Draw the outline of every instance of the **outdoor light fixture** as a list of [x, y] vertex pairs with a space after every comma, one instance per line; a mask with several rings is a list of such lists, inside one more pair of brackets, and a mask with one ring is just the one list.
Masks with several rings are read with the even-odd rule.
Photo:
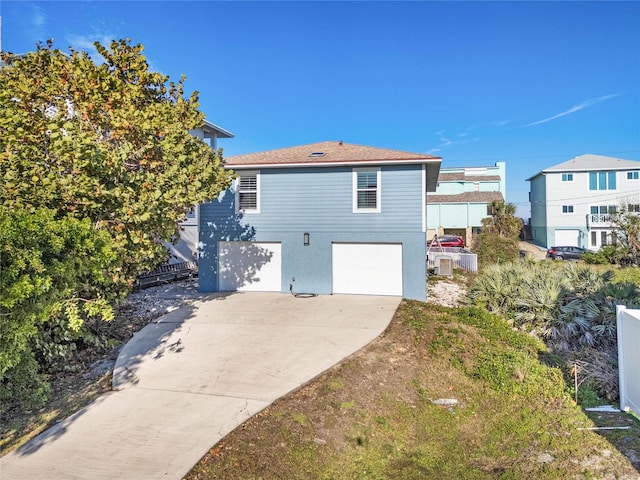
[[310, 240], [310, 234], [305, 232], [303, 235], [303, 240], [304, 246], [309, 246]]

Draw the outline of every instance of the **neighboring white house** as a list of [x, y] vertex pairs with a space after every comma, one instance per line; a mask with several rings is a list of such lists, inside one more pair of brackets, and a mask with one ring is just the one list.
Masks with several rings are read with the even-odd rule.
[[494, 201], [506, 201], [506, 162], [497, 162], [495, 166], [477, 167], [457, 167], [441, 168], [435, 193], [427, 194], [427, 239], [431, 239], [434, 235], [450, 234], [462, 236], [466, 245], [470, 245], [474, 235], [478, 233], [482, 224], [482, 219], [488, 217], [491, 213], [490, 204]]
[[544, 247], [557, 246], [577, 246], [594, 250], [612, 242], [610, 213], [617, 211], [623, 206], [628, 207], [633, 211], [640, 211], [640, 162], [590, 154], [586, 154], [543, 170], [526, 180], [530, 182], [531, 221], [531, 229], [534, 242]]
[[[188, 261], [196, 261], [198, 256], [199, 234], [199, 206], [194, 206], [184, 222], [181, 225], [180, 239], [177, 244], [167, 244], [170, 254], [168, 263], [172, 264]], [[217, 151], [217, 140], [225, 138], [233, 138], [234, 134], [212, 123], [205, 121], [204, 126], [190, 132], [194, 136], [202, 139], [207, 142], [212, 150]]]

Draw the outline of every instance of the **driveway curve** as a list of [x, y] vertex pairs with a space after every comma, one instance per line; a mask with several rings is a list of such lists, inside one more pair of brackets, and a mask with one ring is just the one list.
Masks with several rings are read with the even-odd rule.
[[371, 342], [387, 327], [400, 302], [398, 297], [336, 295], [301, 298], [279, 293], [234, 293], [209, 296], [160, 318], [137, 333], [121, 351], [114, 370], [113, 391], [102, 396], [84, 409], [0, 459], [0, 478], [21, 479], [181, 479], [211, 447], [232, 430], [282, 396], [298, 388]]

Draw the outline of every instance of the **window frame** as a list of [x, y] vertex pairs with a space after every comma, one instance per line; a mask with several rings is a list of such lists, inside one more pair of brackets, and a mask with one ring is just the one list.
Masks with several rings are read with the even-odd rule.
[[564, 182], [573, 182], [574, 180], [573, 173], [562, 173], [561, 181]]
[[[234, 180], [235, 184], [235, 195], [236, 213], [251, 214], [255, 214], [260, 213], [261, 181], [259, 170], [238, 171], [238, 177]], [[242, 193], [255, 193], [256, 195], [256, 203], [255, 208], [241, 208], [240, 197]], [[245, 189], [241, 188], [241, 177], [248, 177], [255, 176], [256, 180], [256, 189]]]
[[626, 180], [631, 181], [636, 181], [640, 180], [640, 172], [636, 170], [634, 171], [630, 171], [626, 172]]
[[574, 214], [574, 206], [572, 205], [562, 205], [562, 213], [563, 215], [567, 215]]
[[[381, 181], [381, 167], [358, 167], [352, 169], [352, 213], [381, 213], [381, 194], [382, 190]], [[360, 189], [358, 187], [358, 173], [371, 173], [376, 172], [376, 186], [375, 190], [376, 196], [376, 208], [366, 208], [358, 206], [358, 191], [372, 191], [372, 188]]]
[[600, 191], [617, 190], [617, 178], [616, 171], [597, 171], [593, 172], [589, 172], [589, 191]]

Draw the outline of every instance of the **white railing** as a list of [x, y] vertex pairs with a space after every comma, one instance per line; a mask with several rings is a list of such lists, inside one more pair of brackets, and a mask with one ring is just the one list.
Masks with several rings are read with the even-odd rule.
[[440, 248], [431, 248], [428, 252], [428, 268], [433, 270], [436, 266], [436, 257], [443, 256], [449, 257], [453, 259], [454, 268], [459, 268], [468, 272], [477, 273], [478, 269], [477, 255], [465, 250], [455, 247], [451, 248], [445, 247]]
[[607, 214], [589, 214], [588, 217], [588, 222], [590, 225], [593, 224], [604, 225], [602, 226], [609, 224], [611, 220], [611, 215]]
[[627, 309], [623, 306], [617, 306], [617, 330], [618, 354], [620, 409], [627, 411], [631, 410], [636, 414], [640, 414], [640, 367], [640, 349], [637, 348], [640, 343], [640, 310], [634, 309]]

